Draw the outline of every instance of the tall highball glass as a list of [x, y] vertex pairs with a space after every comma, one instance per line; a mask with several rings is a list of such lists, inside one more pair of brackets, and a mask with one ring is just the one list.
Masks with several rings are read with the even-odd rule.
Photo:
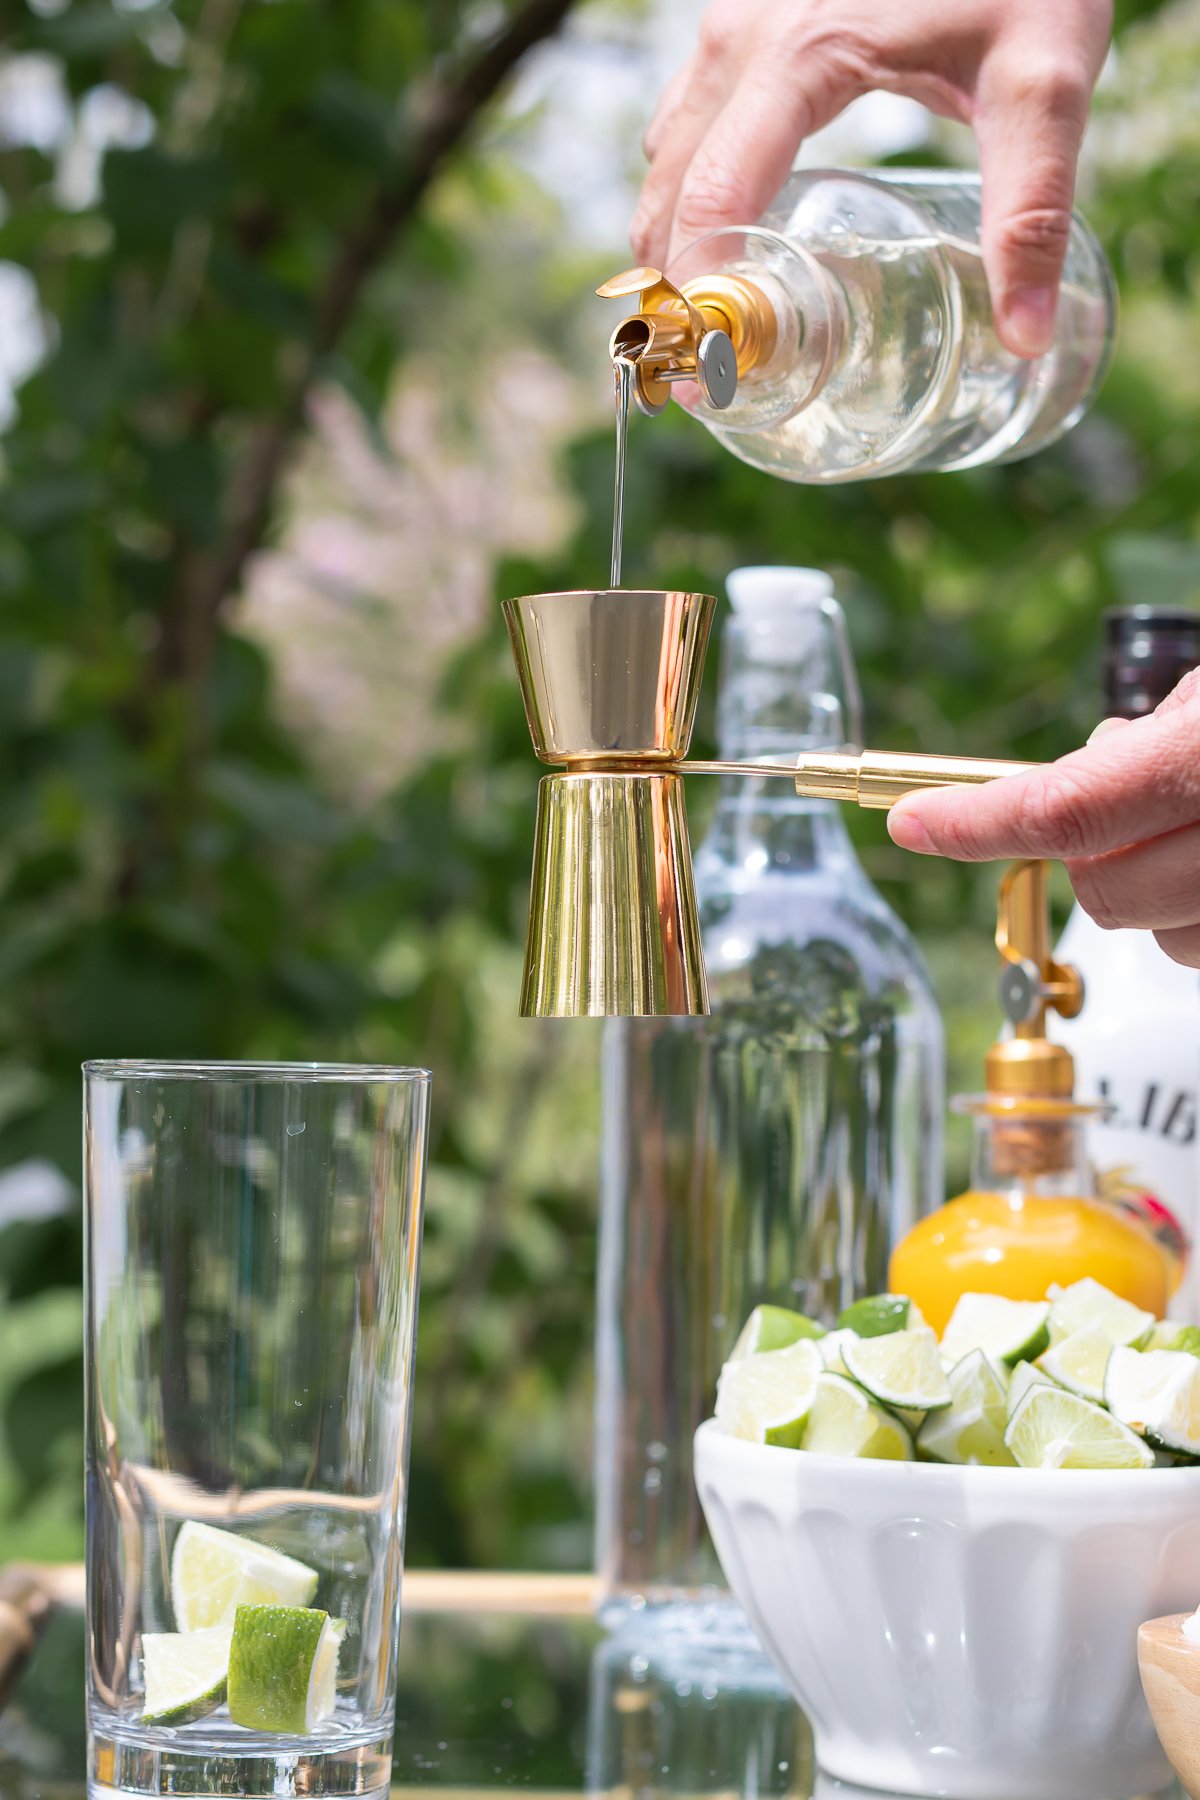
[[390, 1772], [429, 1083], [425, 1070], [312, 1064], [119, 1062], [85, 1064], [87, 1653], [90, 1794], [383, 1795]]

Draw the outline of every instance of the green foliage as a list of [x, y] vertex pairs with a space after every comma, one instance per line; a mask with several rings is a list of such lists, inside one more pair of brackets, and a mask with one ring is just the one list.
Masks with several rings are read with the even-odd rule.
[[[352, 802], [319, 772], [309, 743], [282, 725], [272, 666], [229, 613], [246, 557], [281, 514], [280, 479], [313, 378], [337, 383], [371, 414], [410, 343], [412, 313], [524, 311], [521, 260], [508, 256], [501, 285], [480, 293], [453, 209], [400, 203], [421, 161], [428, 83], [468, 60], [490, 8], [407, 0], [281, 1], [235, 6], [78, 0], [63, 10], [19, 8], [11, 46], [58, 58], [73, 97], [110, 83], [144, 105], [153, 133], [105, 156], [95, 197], [68, 204], [42, 151], [0, 147], [0, 258], [30, 271], [52, 338], [0, 449], [0, 1173], [39, 1158], [78, 1181], [79, 1063], [85, 1056], [298, 1056], [422, 1062], [435, 1069], [435, 1117], [418, 1369], [410, 1541], [415, 1561], [580, 1564], [587, 1556], [596, 1042], [588, 1027], [536, 1028], [514, 1018], [537, 776], [496, 613], [449, 668], [440, 707], [448, 745], [380, 803]], [[953, 478], [910, 478], [826, 491], [777, 484], [729, 459], [691, 420], [672, 415], [633, 427], [626, 531], [629, 579], [714, 590], [738, 561], [806, 561], [836, 570], [868, 700], [869, 738], [894, 747], [1050, 757], [1080, 741], [1095, 720], [1098, 614], [1114, 600], [1199, 597], [1200, 405], [1195, 208], [1200, 152], [1190, 121], [1200, 42], [1182, 43], [1155, 62], [1153, 8], [1132, 7], [1122, 62], [1103, 114], [1134, 139], [1182, 94], [1176, 137], [1151, 159], [1106, 152], [1089, 208], [1118, 268], [1125, 318], [1121, 351], [1095, 417], [1035, 462]], [[0, 1227], [0, 1550], [65, 1555], [80, 1547], [78, 1208]], [[953, 1084], [973, 1087], [993, 1027], [992, 874], [903, 857], [869, 816], [853, 822], [869, 869], [925, 943], [950, 1023]], [[607, 429], [579, 439], [566, 471], [582, 520], [571, 545], [539, 566], [500, 565], [495, 594], [593, 584], [607, 566], [612, 441]], [[524, 224], [501, 176], [474, 166], [469, 191], [500, 242]], [[545, 341], [563, 355], [573, 340], [565, 309]], [[583, 300], [591, 270], [572, 271], [560, 292]]]

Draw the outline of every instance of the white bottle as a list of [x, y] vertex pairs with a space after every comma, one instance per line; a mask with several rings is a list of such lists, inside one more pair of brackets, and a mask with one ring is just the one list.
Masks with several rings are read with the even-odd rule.
[[[1117, 1198], [1120, 1189], [1165, 1237], [1171, 1236], [1170, 1221], [1156, 1209], [1165, 1207], [1194, 1246], [1171, 1308], [1172, 1316], [1200, 1320], [1200, 1158], [1198, 1154], [1197, 1111], [1200, 1080], [1200, 973], [1172, 962], [1147, 930], [1103, 931], [1077, 904], [1058, 947], [1057, 959], [1079, 968], [1085, 983], [1085, 1006], [1077, 1019], [1062, 1022], [1055, 1033], [1075, 1057], [1077, 1095], [1106, 1100], [1112, 1112], [1092, 1125], [1091, 1152], [1101, 1190]], [[1200, 612], [1143, 605], [1111, 612], [1106, 616], [1105, 689], [1107, 716], [1133, 718], [1152, 712], [1186, 670], [1200, 662]]]

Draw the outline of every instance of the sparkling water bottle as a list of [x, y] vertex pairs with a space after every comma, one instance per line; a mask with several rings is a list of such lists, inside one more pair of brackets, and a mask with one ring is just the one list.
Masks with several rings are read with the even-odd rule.
[[[692, 1434], [713, 1408], [716, 1377], [751, 1306], [768, 1300], [830, 1320], [855, 1296], [885, 1287], [889, 1250], [917, 1216], [941, 1202], [942, 1029], [925, 970], [910, 935], [868, 881], [834, 802], [801, 800], [783, 780], [725, 778], [711, 828], [694, 860], [713, 1012], [707, 1019], [623, 1018], [607, 1022], [604, 1053], [597, 1347], [597, 1557], [608, 1623], [634, 1608], [654, 1607], [658, 1623], [721, 1635], [736, 1630], [740, 1614], [724, 1593], [692, 1481]], [[812, 570], [744, 569], [729, 577], [733, 614], [724, 635], [719, 721], [721, 757], [785, 762], [802, 751], [858, 745], [859, 693], [830, 578]]]

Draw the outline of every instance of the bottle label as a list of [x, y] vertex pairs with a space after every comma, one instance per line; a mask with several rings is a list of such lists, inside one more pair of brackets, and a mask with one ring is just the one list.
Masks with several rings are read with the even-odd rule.
[[1124, 1092], [1107, 1077], [1100, 1077], [1096, 1085], [1100, 1099], [1113, 1109], [1098, 1124], [1098, 1129], [1143, 1132], [1181, 1147], [1193, 1146], [1196, 1138], [1197, 1096], [1195, 1090], [1172, 1084], [1150, 1081]]

